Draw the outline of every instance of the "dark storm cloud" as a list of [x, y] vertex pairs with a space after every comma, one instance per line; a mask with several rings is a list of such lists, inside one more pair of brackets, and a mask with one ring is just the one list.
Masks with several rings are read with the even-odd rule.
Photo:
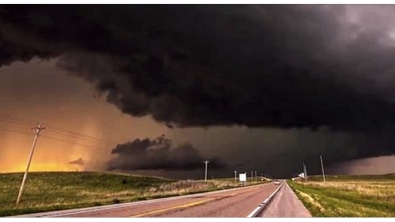
[[[204, 159], [199, 153], [197, 149], [188, 143], [182, 144], [178, 146], [174, 147], [171, 140], [166, 138], [163, 136], [153, 139], [146, 138], [144, 139], [135, 139], [134, 141], [122, 144], [119, 144], [110, 152], [117, 155], [108, 162], [108, 169], [111, 170], [190, 170], [201, 169]], [[219, 169], [225, 167], [218, 157], [213, 157], [209, 159], [211, 169]]]
[[129, 5], [125, 6], [1, 6], [0, 13], [2, 58], [1, 65], [13, 60], [29, 60], [33, 55], [41, 57], [63, 55], [60, 65], [95, 83], [99, 91], [108, 92], [107, 99], [126, 113], [136, 116], [152, 115], [155, 120], [179, 127], [219, 125], [232, 125], [290, 127], [316, 127], [323, 125], [340, 129], [375, 129], [395, 123], [395, 106], [387, 98], [389, 87], [383, 87], [376, 83], [374, 76], [384, 73], [390, 76], [395, 68], [391, 59], [394, 54], [394, 48], [389, 46], [387, 27], [372, 31], [361, 24], [348, 22], [346, 8], [342, 6], [301, 6], [243, 5], [239, 6], [219, 5]]
[[[294, 165], [316, 158], [319, 153], [325, 155], [326, 162], [391, 153], [394, 136], [390, 133], [395, 122], [395, 64], [392, 60], [395, 54], [395, 6], [317, 5], [280, 5], [161, 5], [61, 6], [20, 6], [6, 5], [0, 7], [0, 66], [18, 60], [27, 61], [34, 57], [44, 58], [59, 57], [59, 66], [93, 83], [99, 92], [106, 96], [108, 101], [124, 112], [133, 116], [151, 116], [157, 121], [173, 127], [244, 125], [250, 127], [274, 127], [279, 128], [306, 127], [314, 129], [324, 126], [328, 128], [327, 132], [301, 134], [294, 133], [305, 141], [305, 145], [289, 144], [286, 138], [269, 148], [259, 145], [259, 138], [253, 141], [257, 149], [263, 149], [275, 166], [278, 162], [273, 156], [282, 156]], [[141, 159], [152, 157], [146, 148], [127, 148], [137, 146], [127, 142], [113, 150], [119, 156], [110, 161], [109, 168], [134, 169], [173, 167], [174, 161], [154, 155], [156, 161], [147, 166], [134, 157], [139, 149]], [[156, 153], [169, 154], [176, 151], [181, 157], [190, 156], [197, 163], [198, 156], [192, 148], [162, 149]], [[188, 168], [190, 162], [181, 162], [178, 168]], [[340, 132], [341, 136], [331, 136], [332, 129]], [[280, 152], [275, 152], [282, 143], [286, 148]], [[337, 142], [332, 142], [327, 138], [333, 138]], [[153, 141], [148, 139], [148, 145]]]

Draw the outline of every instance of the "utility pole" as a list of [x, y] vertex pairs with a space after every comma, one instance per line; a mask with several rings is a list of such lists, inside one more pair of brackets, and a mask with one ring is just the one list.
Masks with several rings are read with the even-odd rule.
[[255, 179], [257, 179], [257, 171], [255, 171]]
[[209, 162], [210, 161], [207, 160], [203, 161], [205, 164], [205, 181], [207, 181], [207, 167]]
[[234, 171], [234, 174], [235, 178], [234, 179], [236, 184], [237, 182], [237, 171]]
[[251, 172], [251, 181], [255, 180], [254, 179], [254, 175], [252, 170]]
[[303, 162], [304, 176], [305, 182], [307, 182], [307, 169], [305, 163]]
[[17, 204], [19, 204], [22, 193], [24, 189], [25, 183], [27, 176], [30, 165], [34, 151], [37, 140], [38, 137], [40, 132], [44, 129], [46, 128], [40, 124], [36, 127], [32, 127], [31, 129], [35, 129], [35, 135], [32, 146], [31, 151], [29, 156], [27, 165], [26, 170], [24, 174], [22, 182], [17, 199], [16, 205]]
[[326, 182], [324, 170], [323, 162], [322, 155], [320, 155], [321, 167], [322, 169], [323, 181]]

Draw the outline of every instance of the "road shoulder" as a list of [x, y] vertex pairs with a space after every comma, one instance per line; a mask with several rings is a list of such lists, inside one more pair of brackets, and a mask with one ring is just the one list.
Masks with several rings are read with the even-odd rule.
[[310, 213], [296, 195], [292, 190], [287, 183], [285, 183], [269, 204], [263, 211], [260, 215], [262, 217], [312, 217]]

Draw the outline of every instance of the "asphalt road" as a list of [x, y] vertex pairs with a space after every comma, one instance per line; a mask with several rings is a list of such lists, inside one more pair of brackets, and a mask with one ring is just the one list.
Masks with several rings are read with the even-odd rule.
[[105, 206], [68, 210], [42, 213], [20, 216], [27, 217], [245, 217], [253, 211], [258, 205], [279, 187], [270, 182], [265, 184], [226, 190], [198, 194], [151, 200]]
[[[103, 206], [68, 210], [39, 213], [27, 215], [19, 215], [22, 217], [246, 217], [252, 213], [253, 215], [254, 210], [270, 196], [280, 186], [273, 183], [264, 184], [240, 188], [205, 193], [181, 196], [151, 200]], [[265, 207], [263, 211], [257, 214], [257, 217], [311, 217], [310, 213], [306, 209], [288, 185], [284, 183], [277, 193]]]

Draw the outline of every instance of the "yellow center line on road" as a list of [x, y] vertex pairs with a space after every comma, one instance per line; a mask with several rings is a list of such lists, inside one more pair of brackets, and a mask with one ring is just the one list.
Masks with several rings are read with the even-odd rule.
[[200, 205], [205, 203], [217, 199], [215, 198], [211, 198], [209, 199], [203, 200], [189, 203], [176, 206], [168, 208], [166, 208], [154, 211], [144, 213], [135, 215], [130, 216], [132, 217], [141, 217], [150, 215], [160, 213], [162, 213], [170, 210], [179, 209], [195, 206]]
[[227, 197], [232, 197], [241, 194], [254, 190], [259, 188], [254, 187], [254, 188], [247, 189], [242, 192], [233, 193], [233, 194], [225, 196], [218, 197], [214, 197], [203, 200], [192, 202], [185, 204], [180, 205], [168, 208], [160, 209], [161, 210], [150, 211], [148, 212], [135, 215], [131, 215], [130, 217], [142, 217], [155, 214], [162, 213], [168, 211], [177, 209], [181, 209], [195, 206], [204, 204], [205, 203], [218, 199], [219, 199]]

